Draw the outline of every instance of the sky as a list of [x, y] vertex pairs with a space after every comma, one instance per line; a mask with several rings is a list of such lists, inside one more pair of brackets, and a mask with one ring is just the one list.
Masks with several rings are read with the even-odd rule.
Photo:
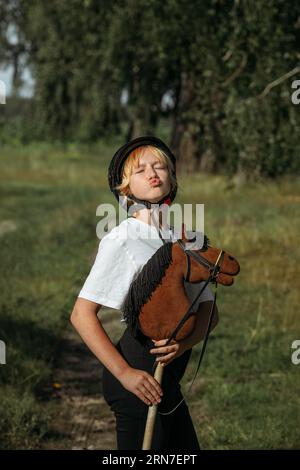
[[[25, 68], [23, 74], [22, 73], [22, 78], [24, 81], [24, 86], [22, 87], [20, 91], [20, 95], [24, 97], [30, 97], [33, 95], [34, 89], [34, 81], [32, 77], [28, 68]], [[6, 94], [8, 97], [11, 93], [12, 78], [13, 68], [11, 66], [4, 68], [5, 67], [0, 67], [0, 80], [1, 80], [5, 83], [6, 89]]]
[[[34, 81], [31, 75], [29, 68], [25, 66], [21, 77], [24, 82], [24, 86], [20, 90], [20, 95], [24, 97], [29, 97], [33, 96], [34, 88]], [[10, 95], [12, 90], [12, 84], [13, 66], [4, 67], [3, 65], [0, 65], [0, 78], [5, 84], [6, 97]], [[8, 39], [10, 44], [18, 44], [18, 35], [15, 26], [11, 23], [7, 28], [6, 35]]]

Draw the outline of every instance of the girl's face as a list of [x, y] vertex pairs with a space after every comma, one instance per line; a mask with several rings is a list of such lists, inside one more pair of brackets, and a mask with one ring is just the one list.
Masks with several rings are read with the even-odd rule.
[[130, 180], [129, 186], [131, 191], [135, 197], [149, 201], [153, 203], [157, 202], [170, 192], [171, 186], [168, 168], [166, 164], [160, 163], [156, 156], [152, 154], [148, 148], [140, 158], [139, 166], [133, 170]]

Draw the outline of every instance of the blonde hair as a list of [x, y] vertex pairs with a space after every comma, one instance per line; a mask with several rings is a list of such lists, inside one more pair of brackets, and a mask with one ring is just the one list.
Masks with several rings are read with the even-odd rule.
[[134, 169], [138, 167], [140, 159], [148, 148], [154, 156], [156, 156], [159, 162], [167, 165], [168, 170], [170, 179], [171, 187], [170, 192], [176, 187], [177, 183], [176, 179], [173, 174], [174, 168], [173, 163], [167, 154], [163, 152], [160, 148], [150, 145], [145, 145], [137, 148], [130, 153], [126, 159], [122, 169], [122, 180], [120, 184], [114, 188], [119, 191], [121, 195], [128, 196], [131, 194], [129, 184], [132, 173]]

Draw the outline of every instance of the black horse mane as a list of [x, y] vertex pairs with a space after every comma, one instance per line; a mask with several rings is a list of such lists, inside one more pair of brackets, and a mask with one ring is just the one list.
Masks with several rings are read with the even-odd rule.
[[[151, 298], [152, 294], [161, 283], [167, 269], [172, 262], [172, 254], [173, 242], [167, 242], [161, 246], [134, 277], [130, 285], [129, 290], [122, 304], [120, 309], [123, 313], [123, 317], [131, 332], [136, 337], [138, 337], [140, 332], [138, 318], [139, 320], [139, 314], [142, 308]], [[209, 240], [204, 234], [204, 241], [203, 246], [200, 251], [206, 251], [209, 244]], [[191, 242], [194, 240], [188, 240]]]
[[159, 248], [143, 267], [140, 272], [137, 273], [131, 282], [129, 290], [122, 304], [121, 309], [124, 319], [128, 325], [133, 335], [136, 336], [138, 331], [138, 319], [142, 306], [150, 300], [152, 294], [161, 282], [164, 275], [172, 260], [172, 252], [173, 242], [167, 242]]

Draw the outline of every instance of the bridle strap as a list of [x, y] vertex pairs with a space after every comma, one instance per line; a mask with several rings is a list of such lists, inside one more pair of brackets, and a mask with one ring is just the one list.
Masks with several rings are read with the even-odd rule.
[[[215, 311], [217, 292], [217, 279], [225, 252], [221, 250], [215, 264], [211, 263], [211, 262], [192, 250], [186, 250], [184, 244], [181, 239], [176, 239], [179, 245], [187, 256], [187, 262], [186, 279], [189, 278], [190, 270], [190, 262], [189, 257], [191, 257], [209, 271], [211, 273], [200, 291], [192, 302], [187, 311], [174, 330], [168, 339], [165, 345], [169, 344], [171, 340], [175, 337], [177, 333], [190, 316], [194, 305], [201, 295], [204, 290], [210, 282], [215, 283], [216, 289], [214, 296], [213, 304], [210, 312], [208, 324], [205, 334], [204, 340], [201, 351], [196, 371], [191, 384], [187, 393], [189, 393], [196, 377], [203, 359]], [[162, 412], [158, 411], [159, 414], [164, 415], [168, 415], [174, 412], [186, 398], [183, 398], [173, 409], [167, 412]], [[168, 242], [161, 235], [160, 227], [154, 222], [159, 236], [164, 244]], [[158, 360], [153, 364], [152, 371], [153, 376], [158, 363]]]
[[188, 309], [171, 334], [166, 344], [166, 345], [174, 338], [175, 338], [177, 333], [183, 325], [188, 319], [189, 318], [191, 313], [192, 313], [193, 307], [196, 302], [199, 298], [204, 290], [207, 286], [210, 281], [210, 276], [205, 282], [205, 283], [202, 287], [199, 293], [198, 292], [195, 298], [190, 305]]
[[[208, 339], [211, 328], [213, 317], [214, 317], [215, 309], [217, 294], [217, 290], [216, 290], [214, 296], [213, 304], [211, 309], [207, 328], [205, 334], [204, 340], [200, 354], [198, 363], [197, 368], [191, 383], [187, 392], [187, 394], [191, 392], [190, 391], [198, 373], [201, 364], [203, 359]], [[159, 414], [164, 415], [168, 415], [174, 412], [180, 405], [185, 399], [185, 397], [183, 397], [180, 401], [174, 408], [167, 412], [162, 412], [158, 411]], [[217, 282], [216, 284], [216, 288], [217, 288]]]
[[[184, 250], [187, 254], [197, 262], [210, 271], [212, 271], [213, 270], [215, 265], [205, 258], [199, 254], [194, 252], [193, 250]], [[181, 242], [181, 240], [177, 240], [177, 242]]]
[[[188, 309], [183, 317], [179, 322], [174, 330], [171, 334], [166, 344], [167, 345], [174, 338], [175, 338], [177, 333], [189, 317], [192, 311], [195, 304], [201, 295], [204, 290], [210, 282], [215, 282], [217, 287], [216, 280], [220, 270], [220, 265], [223, 259], [225, 251], [221, 250], [219, 255], [215, 263], [216, 264], [208, 263], [213, 267], [210, 270], [210, 274], [208, 278], [205, 282], [200, 291], [190, 305]], [[184, 245], [181, 240], [177, 240], [177, 241], [181, 247], [185, 252], [191, 250], [184, 250]], [[191, 254], [187, 252], [188, 256]]]
[[[210, 266], [209, 268], [210, 274], [208, 278], [200, 291], [192, 302], [184, 316], [180, 321], [168, 339], [165, 345], [169, 344], [170, 342], [176, 335], [179, 330], [188, 319], [192, 311], [194, 305], [199, 298], [206, 287], [210, 282], [215, 283], [216, 288], [214, 296], [213, 302], [209, 316], [208, 326], [206, 330], [202, 347], [198, 363], [197, 368], [192, 381], [187, 393], [189, 393], [198, 373], [201, 364], [203, 359], [213, 319], [215, 312], [216, 301], [217, 295], [217, 277], [220, 271], [220, 266], [224, 257], [225, 252], [221, 250], [215, 264], [208, 262]], [[159, 414], [164, 415], [168, 415], [174, 412], [177, 408], [183, 402], [185, 398], [183, 398], [173, 409], [167, 412], [162, 412], [158, 411]], [[189, 256], [191, 250], [185, 250], [183, 242], [181, 240], [177, 240], [177, 241], [186, 254]], [[204, 258], [200, 255], [201, 261], [197, 259], [198, 262], [208, 269], [203, 263], [202, 261]], [[154, 364], [156, 369], [158, 364]], [[192, 253], [196, 255], [198, 254]]]
[[218, 264], [220, 259], [221, 253], [219, 255], [218, 259], [217, 259], [215, 264], [211, 262], [198, 253], [197, 252], [196, 254], [194, 250], [189, 250], [185, 249], [185, 246], [182, 240], [178, 239], [177, 242], [188, 256], [193, 258], [193, 259], [211, 272], [215, 269]]

